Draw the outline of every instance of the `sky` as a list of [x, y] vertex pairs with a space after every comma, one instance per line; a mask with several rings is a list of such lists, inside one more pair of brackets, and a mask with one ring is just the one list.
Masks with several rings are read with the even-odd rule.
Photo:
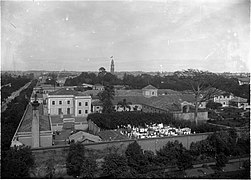
[[46, 70], [97, 71], [101, 67], [105, 67], [109, 72], [112, 57], [115, 63], [115, 71], [174, 71], [191, 68], [216, 72], [250, 72], [250, 7], [249, 0], [195, 0], [121, 1], [43, 1], [29, 0], [31, 1], [1, 1], [1, 70]]

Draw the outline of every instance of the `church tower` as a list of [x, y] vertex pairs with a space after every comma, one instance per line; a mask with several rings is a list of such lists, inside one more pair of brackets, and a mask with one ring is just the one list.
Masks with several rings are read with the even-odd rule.
[[111, 74], [114, 74], [114, 63], [113, 56], [111, 56], [111, 60], [112, 58], [111, 62], [111, 66], [110, 70]]

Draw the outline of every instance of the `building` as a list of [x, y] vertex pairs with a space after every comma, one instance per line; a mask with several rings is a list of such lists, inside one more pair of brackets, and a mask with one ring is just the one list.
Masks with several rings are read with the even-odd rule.
[[228, 107], [229, 105], [229, 101], [234, 98], [233, 94], [225, 92], [221, 92], [219, 95], [215, 95], [213, 99], [215, 103], [221, 103], [222, 105], [222, 107]]
[[239, 85], [250, 84], [250, 77], [241, 77], [243, 78], [238, 78], [238, 81]]
[[37, 107], [36, 105], [35, 107], [33, 103], [28, 104], [25, 111], [23, 116], [13, 137], [11, 146], [18, 145], [24, 145], [29, 146], [33, 148], [43, 147], [47, 147], [52, 146], [52, 130], [50, 117], [48, 115], [44, 115], [44, 112], [43, 105], [37, 102]]
[[69, 139], [70, 143], [72, 141], [76, 142], [87, 143], [100, 142], [101, 140], [102, 139], [98, 136], [96, 136], [92, 134], [81, 131], [80, 131], [76, 133], [71, 135], [70, 137], [69, 135]]
[[239, 97], [236, 97], [234, 98], [229, 101], [229, 105], [235, 107], [239, 108], [243, 108], [245, 111], [248, 107], [249, 109], [249, 104], [247, 99]]
[[[115, 111], [140, 111], [152, 113], [170, 113], [177, 118], [181, 119], [192, 120], [194, 116], [195, 96], [191, 93], [184, 93], [171, 90], [167, 89], [162, 89], [160, 90], [151, 85], [149, 85], [141, 90], [116, 90], [114, 98], [112, 101], [114, 106]], [[92, 100], [93, 112], [102, 112], [102, 103], [97, 99], [94, 100], [96, 101]], [[199, 120], [207, 120], [207, 112], [204, 110], [200, 110], [198, 113]], [[206, 102], [203, 102], [199, 109], [205, 108]], [[123, 102], [123, 106], [122, 107], [121, 102]]]
[[148, 97], [158, 96], [157, 95], [157, 93], [158, 89], [151, 85], [149, 85], [147, 86], [142, 89], [143, 95], [143, 96]]
[[53, 132], [57, 131], [68, 130], [74, 131], [72, 130], [87, 130], [88, 128], [88, 124], [86, 118], [87, 117], [77, 117], [73, 115], [66, 115], [60, 114], [62, 115], [52, 115], [50, 116], [51, 120], [52, 130]]
[[94, 85], [93, 85], [92, 89], [95, 90], [102, 90], [100, 91], [104, 90], [104, 86], [100, 84], [96, 84]]
[[60, 89], [56, 91], [49, 93], [48, 98], [48, 114], [53, 115], [62, 115], [60, 114], [67, 115], [71, 115], [77, 117], [84, 117], [88, 116], [89, 113], [91, 113], [91, 96], [87, 96], [77, 91], [66, 88], [62, 89]]

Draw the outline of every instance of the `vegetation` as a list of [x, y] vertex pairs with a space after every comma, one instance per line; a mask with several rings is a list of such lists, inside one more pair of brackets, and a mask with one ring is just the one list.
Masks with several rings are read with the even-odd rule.
[[[170, 76], [166, 76], [162, 77], [163, 76], [157, 75], [153, 76], [148, 74], [143, 73], [143, 74], [135, 76], [130, 74], [125, 73], [122, 79], [120, 79], [108, 72], [105, 73], [104, 77], [96, 75], [95, 73], [82, 72], [78, 77], [72, 78], [68, 78], [64, 84], [68, 86], [74, 85], [75, 86], [83, 84], [81, 83], [98, 84], [96, 83], [102, 84], [102, 79], [105, 86], [106, 85], [123, 85], [128, 86], [129, 89], [141, 89], [146, 86], [150, 84], [160, 89], [170, 89], [178, 91], [193, 90], [191, 86], [186, 83], [186, 79], [181, 78], [175, 74]], [[209, 78], [204, 80], [205, 86], [209, 82], [215, 82], [211, 85], [215, 88], [228, 92], [232, 93], [236, 96], [242, 97], [248, 99], [250, 102], [250, 94], [249, 90], [251, 85], [238, 85], [238, 78], [230, 78], [219, 75], [213, 73], [209, 73]]]
[[2, 151], [2, 158], [1, 162], [2, 166], [1, 167], [1, 178], [15, 179], [20, 178], [29, 178], [30, 176], [29, 177], [30, 168], [32, 168], [34, 164], [34, 158], [33, 156], [30, 148], [25, 146], [17, 147], [16, 146], [6, 151]]
[[83, 144], [79, 143], [71, 143], [70, 146], [68, 155], [66, 161], [67, 174], [70, 175], [71, 175], [76, 178], [80, 176], [83, 165], [83, 163], [85, 159], [85, 149]]
[[37, 80], [33, 80], [31, 84], [30, 84], [28, 88], [20, 92], [20, 95], [13, 100], [9, 103], [7, 109], [3, 112], [1, 114], [1, 127], [2, 125], [1, 131], [2, 129], [1, 136], [1, 149], [2, 151], [7, 150], [10, 148], [12, 138], [21, 119], [28, 103], [29, 102], [29, 98], [31, 95], [33, 88], [36, 84]]
[[[6, 73], [1, 76], [1, 86], [3, 86], [1, 89], [1, 101], [3, 101], [8, 97], [12, 94], [11, 93], [19, 89], [23, 86], [30, 81], [31, 81], [31, 77], [29, 76], [23, 76], [13, 77], [9, 74]], [[5, 86], [5, 85], [9, 84], [10, 82], [10, 86]]]
[[88, 115], [87, 120], [92, 120], [96, 125], [102, 129], [110, 130], [111, 129], [117, 129], [118, 125], [120, 127], [126, 126], [126, 128], [129, 123], [131, 126], [140, 127], [145, 127], [146, 125], [150, 125], [155, 123], [160, 124], [158, 123], [163, 123], [164, 125], [168, 125], [176, 127], [184, 128], [187, 127], [191, 128], [192, 132], [200, 133], [209, 132], [213, 132], [219, 130], [220, 130], [220, 128], [216, 126], [210, 125], [205, 123], [203, 124], [199, 124], [197, 127], [194, 122], [183, 120], [175, 120], [168, 114], [149, 113], [139, 112], [131, 112], [125, 111], [127, 112], [121, 112], [105, 113], [99, 114], [101, 113], [90, 114]]
[[105, 86], [105, 87], [104, 91], [100, 92], [98, 95], [99, 98], [102, 103], [103, 109], [102, 108], [102, 113], [109, 113], [114, 112], [114, 108], [112, 102], [113, 99], [115, 94], [113, 86]]
[[130, 174], [128, 165], [127, 164], [127, 160], [125, 156], [124, 155], [120, 155], [117, 153], [109, 153], [109, 154], [105, 156], [103, 166], [102, 164], [102, 169], [103, 171], [102, 176], [108, 178], [130, 178]]

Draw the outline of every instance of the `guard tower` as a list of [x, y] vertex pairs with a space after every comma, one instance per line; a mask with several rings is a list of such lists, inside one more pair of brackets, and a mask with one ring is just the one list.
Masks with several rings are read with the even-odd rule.
[[114, 63], [113, 56], [111, 56], [111, 60], [112, 58], [111, 62], [111, 66], [110, 70], [111, 74], [114, 74]]

